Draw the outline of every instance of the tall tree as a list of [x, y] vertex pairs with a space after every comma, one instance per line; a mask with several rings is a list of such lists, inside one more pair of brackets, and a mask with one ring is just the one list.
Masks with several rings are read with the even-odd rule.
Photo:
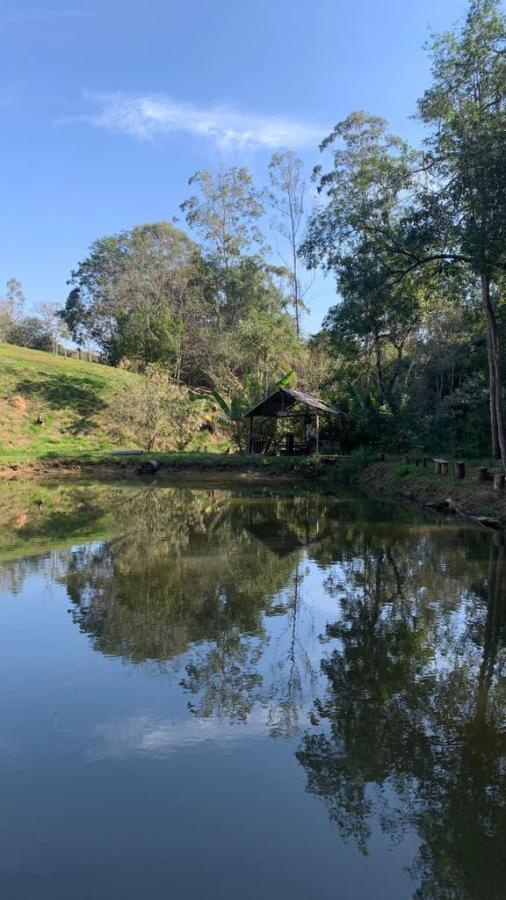
[[269, 173], [270, 187], [266, 193], [267, 201], [276, 214], [273, 225], [286, 242], [288, 251], [288, 260], [281, 254], [289, 274], [292, 304], [294, 309], [297, 335], [300, 334], [301, 313], [305, 310], [304, 299], [305, 291], [300, 278], [298, 251], [304, 224], [304, 206], [306, 191], [306, 185], [303, 173], [303, 162], [291, 151], [273, 154], [269, 164]]
[[209, 255], [228, 271], [233, 263], [242, 256], [263, 247], [264, 243], [258, 222], [263, 212], [263, 207], [259, 193], [253, 184], [251, 176], [247, 168], [234, 167], [226, 171], [220, 169], [216, 174], [206, 170], [197, 171], [189, 180], [189, 184], [196, 187], [200, 193], [193, 195], [183, 202], [180, 207], [185, 215], [188, 225], [196, 230], [202, 239]]
[[41, 322], [46, 332], [50, 335], [51, 341], [51, 347], [53, 354], [58, 354], [59, 341], [69, 337], [70, 333], [67, 325], [60, 315], [59, 304], [54, 302], [41, 302], [36, 309]]
[[0, 338], [5, 341], [8, 330], [11, 326], [18, 322], [22, 315], [25, 302], [25, 298], [23, 292], [21, 284], [16, 278], [10, 278], [6, 284], [6, 292], [4, 296], [0, 298]]
[[58, 315], [68, 330], [70, 336], [77, 345], [79, 350], [88, 343], [89, 343], [93, 329], [93, 318], [92, 311], [82, 298], [79, 287], [74, 287], [69, 293], [64, 308], [58, 311]]
[[323, 326], [331, 332], [337, 347], [351, 341], [353, 345], [353, 352], [362, 354], [373, 363], [377, 398], [380, 404], [391, 403], [392, 395], [402, 371], [404, 349], [421, 322], [424, 298], [429, 285], [423, 285], [420, 273], [412, 274], [397, 285], [388, 278], [387, 260], [372, 240], [363, 240], [348, 257], [344, 256], [338, 272], [337, 283], [343, 301], [329, 310]]
[[385, 119], [362, 112], [354, 112], [336, 126], [319, 147], [322, 153], [330, 153], [330, 164], [326, 169], [321, 165], [314, 167], [313, 178], [322, 201], [310, 217], [306, 234], [301, 246], [301, 254], [310, 268], [321, 266], [325, 272], [339, 275], [344, 261], [348, 259], [364, 241], [375, 241], [377, 247], [382, 246], [385, 251], [391, 248], [392, 235], [404, 210], [405, 194], [412, 184], [414, 169], [418, 161], [418, 154], [400, 137], [390, 134]]
[[440, 224], [440, 237], [445, 237], [457, 256], [468, 264], [480, 281], [489, 360], [492, 449], [506, 467], [506, 447], [502, 403], [502, 363], [493, 294], [493, 283], [506, 269], [506, 156], [504, 150], [506, 142], [506, 21], [499, 0], [472, 0], [464, 25], [459, 31], [434, 37], [430, 46], [433, 82], [419, 102], [419, 116], [432, 129], [426, 142], [428, 183], [423, 196], [425, 212], [422, 216], [430, 226], [435, 221]]
[[324, 271], [333, 274], [343, 302], [330, 310], [324, 326], [332, 335], [335, 345], [344, 342], [355, 342], [355, 351], [374, 361], [377, 398], [382, 406], [388, 392], [384, 369], [384, 347], [387, 342], [397, 359], [389, 380], [392, 388], [398, 378], [405, 343], [419, 320], [420, 294], [414, 279], [403, 285], [396, 284], [390, 272], [390, 249], [386, 239], [396, 230], [404, 207], [404, 196], [412, 181], [417, 155], [402, 139], [389, 133], [384, 119], [356, 111], [339, 123], [321, 145], [322, 152], [331, 154], [331, 164], [325, 171], [321, 165], [315, 168], [313, 176], [323, 201], [310, 217], [306, 234], [301, 246], [301, 254], [310, 268], [322, 267]]

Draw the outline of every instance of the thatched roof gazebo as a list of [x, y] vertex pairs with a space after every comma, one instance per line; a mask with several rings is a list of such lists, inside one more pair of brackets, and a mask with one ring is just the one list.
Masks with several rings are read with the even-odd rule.
[[[316, 452], [319, 451], [320, 413], [336, 417], [340, 415], [338, 411], [330, 407], [317, 397], [311, 394], [286, 387], [278, 389], [245, 413], [242, 418], [249, 418], [250, 424], [248, 448], [248, 452], [253, 453], [253, 418], [258, 417], [272, 417], [278, 419], [284, 419], [300, 414], [300, 407], [302, 406], [314, 411], [315, 415], [315, 430]], [[293, 452], [293, 441], [290, 452]]]

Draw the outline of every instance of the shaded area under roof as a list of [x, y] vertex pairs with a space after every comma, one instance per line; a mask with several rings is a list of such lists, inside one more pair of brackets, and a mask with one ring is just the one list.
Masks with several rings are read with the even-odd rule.
[[278, 417], [285, 417], [289, 415], [294, 407], [300, 404], [315, 410], [336, 416], [341, 415], [338, 411], [325, 404], [317, 397], [308, 393], [289, 388], [280, 388], [268, 396], [254, 407], [243, 414], [243, 418], [250, 418], [255, 416]]

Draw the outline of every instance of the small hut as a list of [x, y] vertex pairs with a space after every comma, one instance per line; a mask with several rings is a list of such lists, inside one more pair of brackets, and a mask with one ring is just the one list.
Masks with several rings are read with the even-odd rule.
[[[308, 393], [285, 387], [277, 389], [254, 407], [243, 414], [243, 418], [249, 418], [250, 424], [249, 430], [248, 453], [257, 452], [253, 434], [253, 418], [258, 417], [268, 417], [278, 419], [284, 419], [301, 415], [301, 406], [314, 412], [314, 427], [315, 449], [318, 454], [320, 450], [320, 414], [335, 417], [340, 415], [338, 411], [328, 406], [315, 396]], [[293, 434], [287, 434], [287, 450], [289, 454], [294, 452], [294, 441]]]

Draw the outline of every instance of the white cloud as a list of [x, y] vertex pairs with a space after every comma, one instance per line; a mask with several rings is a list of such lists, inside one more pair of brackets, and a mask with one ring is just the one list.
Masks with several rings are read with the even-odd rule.
[[90, 113], [66, 118], [60, 122], [82, 122], [117, 133], [130, 135], [149, 141], [160, 135], [182, 132], [214, 141], [220, 148], [262, 148], [273, 149], [287, 147], [295, 149], [319, 142], [327, 130], [316, 125], [279, 115], [264, 115], [240, 111], [227, 105], [214, 105], [207, 108], [173, 100], [167, 96], [157, 95], [137, 95], [120, 92], [111, 93], [85, 92], [84, 97], [94, 107]]
[[233, 723], [215, 718], [200, 718], [166, 720], [149, 715], [142, 715], [107, 721], [97, 724], [94, 729], [94, 737], [96, 741], [87, 754], [94, 759], [112, 757], [120, 758], [139, 753], [161, 755], [196, 745], [206, 741], [219, 745], [227, 744], [231, 742], [268, 735], [268, 714], [264, 709], [250, 715], [247, 727], [242, 723]]

